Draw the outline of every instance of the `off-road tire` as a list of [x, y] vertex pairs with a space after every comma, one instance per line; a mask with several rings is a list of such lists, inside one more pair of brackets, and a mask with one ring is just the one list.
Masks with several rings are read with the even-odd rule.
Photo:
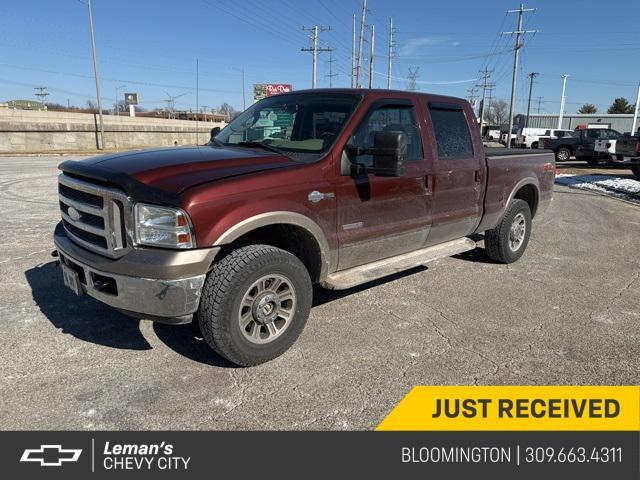
[[[197, 316], [203, 336], [209, 346], [221, 356], [239, 366], [249, 366], [261, 364], [280, 356], [293, 344], [303, 330], [308, 318], [312, 302], [312, 284], [307, 269], [297, 257], [281, 249], [266, 245], [252, 245], [239, 248], [229, 253], [214, 265], [205, 282]], [[259, 344], [252, 343], [244, 337], [240, 324], [240, 304], [245, 293], [255, 281], [266, 275], [283, 275], [294, 285], [296, 298], [295, 309], [290, 325], [280, 335], [269, 343]]]
[[555, 152], [555, 157], [556, 161], [567, 161], [570, 159], [571, 155], [572, 154], [570, 149], [566, 147], [559, 147]]
[[[532, 224], [531, 212], [528, 203], [520, 199], [514, 199], [508, 207], [501, 221], [494, 229], [486, 231], [484, 239], [486, 253], [489, 258], [497, 262], [508, 264], [517, 261], [523, 254], [526, 249], [530, 236]], [[515, 252], [510, 248], [510, 239], [511, 227], [520, 213], [524, 217], [525, 225], [524, 239]]]
[[631, 170], [634, 176], [640, 180], [640, 166], [635, 166], [631, 167]]

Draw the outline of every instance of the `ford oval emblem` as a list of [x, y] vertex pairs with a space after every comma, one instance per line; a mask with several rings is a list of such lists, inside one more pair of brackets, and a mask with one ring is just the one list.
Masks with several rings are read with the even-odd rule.
[[71, 219], [75, 221], [79, 221], [81, 217], [79, 212], [73, 207], [69, 207], [67, 211], [67, 214]]

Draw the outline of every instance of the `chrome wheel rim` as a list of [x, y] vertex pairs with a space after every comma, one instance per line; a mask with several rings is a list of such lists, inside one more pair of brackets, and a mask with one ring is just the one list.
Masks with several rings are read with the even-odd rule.
[[561, 150], [558, 154], [558, 159], [561, 160], [567, 160], [568, 156], [567, 152], [565, 150]]
[[512, 252], [516, 252], [523, 244], [526, 232], [526, 221], [525, 217], [522, 213], [518, 213], [515, 217], [510, 229], [509, 236], [509, 246]]
[[292, 283], [287, 277], [279, 274], [268, 274], [255, 281], [244, 294], [241, 301], [239, 311], [239, 319], [240, 329], [246, 339], [255, 344], [265, 344], [273, 341], [285, 332], [291, 323], [293, 318], [296, 306], [296, 293]]

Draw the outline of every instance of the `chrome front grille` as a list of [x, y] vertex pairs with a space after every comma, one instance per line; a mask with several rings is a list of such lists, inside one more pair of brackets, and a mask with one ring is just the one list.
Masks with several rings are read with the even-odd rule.
[[132, 202], [122, 191], [75, 178], [64, 174], [59, 174], [59, 201], [64, 228], [68, 236], [76, 243], [92, 251], [109, 257], [116, 258], [122, 256], [132, 248], [133, 243], [131, 234], [132, 212]]

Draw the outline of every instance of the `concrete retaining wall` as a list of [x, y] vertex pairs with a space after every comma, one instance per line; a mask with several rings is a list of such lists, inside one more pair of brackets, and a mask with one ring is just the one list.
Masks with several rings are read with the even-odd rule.
[[[98, 144], [99, 134], [98, 115], [79, 113], [19, 110], [13, 109], [0, 109], [0, 153], [64, 151], [96, 150]], [[144, 147], [202, 144], [208, 141], [210, 129], [216, 126], [224, 127], [225, 123], [215, 122], [198, 122], [197, 127], [195, 121], [103, 115], [105, 149], [126, 149]]]

